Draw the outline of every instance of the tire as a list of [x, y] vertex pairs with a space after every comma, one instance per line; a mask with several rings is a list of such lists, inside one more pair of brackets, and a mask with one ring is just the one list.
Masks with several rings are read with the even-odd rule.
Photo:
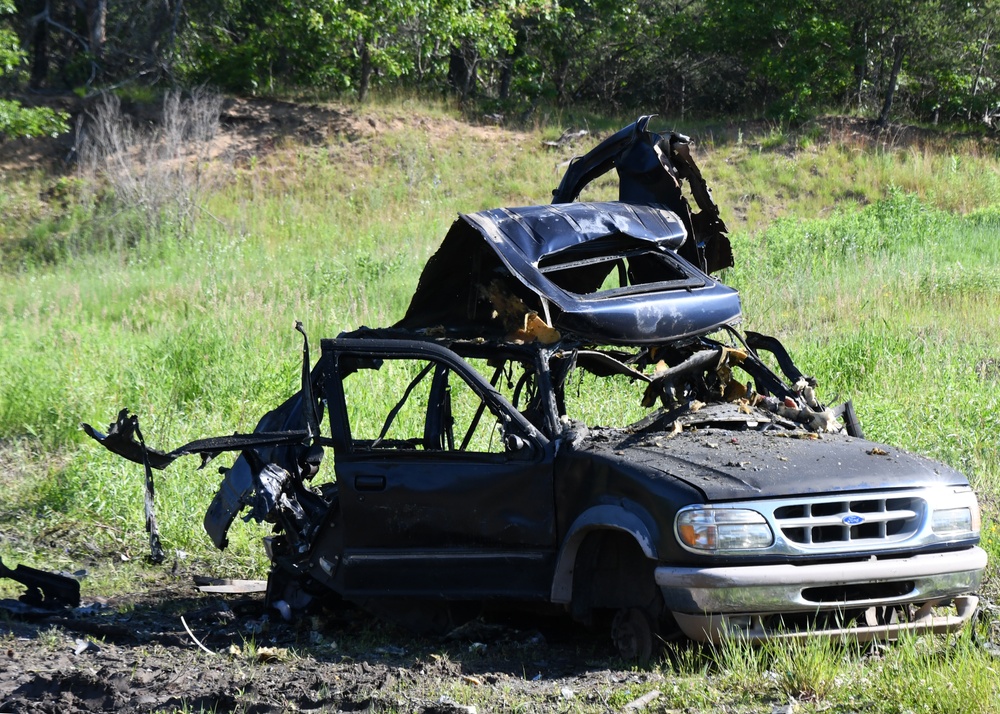
[[624, 660], [642, 665], [648, 664], [658, 648], [659, 641], [657, 624], [653, 617], [643, 609], [632, 607], [618, 610], [612, 622], [611, 632], [612, 640], [620, 656]]

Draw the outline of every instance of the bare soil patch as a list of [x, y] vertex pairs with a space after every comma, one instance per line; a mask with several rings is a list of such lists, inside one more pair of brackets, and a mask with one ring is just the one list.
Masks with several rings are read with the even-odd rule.
[[[0, 622], [0, 712], [143, 712], [202, 711], [225, 712], [358, 711], [458, 712], [510, 710], [543, 711], [564, 710], [573, 705], [601, 711], [616, 691], [635, 689], [637, 696], [665, 680], [660, 672], [627, 669], [609, 653], [609, 640], [557, 617], [496, 615], [476, 620], [444, 637], [414, 637], [349, 606], [289, 624], [264, 610], [263, 595], [223, 596], [200, 594], [187, 578], [166, 576], [157, 589], [108, 601], [87, 602], [75, 612], [31, 621], [11, 618]], [[181, 617], [199, 641], [215, 655], [203, 651], [186, 631]]]
[[[271, 100], [229, 98], [224, 101], [220, 118], [220, 131], [204, 155], [210, 159], [227, 157], [244, 158], [254, 155], [265, 155], [283, 142], [311, 144], [324, 142], [331, 134], [363, 131], [365, 125], [350, 110]], [[55, 137], [41, 137], [0, 142], [0, 171], [19, 171], [39, 169], [56, 173], [70, 169], [76, 157], [77, 142], [88, 112], [92, 112], [98, 97], [89, 98], [61, 97], [47, 102], [51, 107], [70, 113], [73, 132]], [[122, 102], [122, 112], [140, 126], [156, 125], [161, 122], [162, 104], [153, 104]]]
[[[292, 147], [327, 145], [337, 137], [351, 144], [383, 132], [416, 129], [432, 144], [440, 147], [460, 138], [482, 139], [500, 144], [528, 141], [526, 133], [487, 122], [479, 124], [445, 116], [432, 117], [383, 108], [369, 110], [364, 107], [333, 104], [303, 103], [271, 99], [228, 97], [223, 101], [218, 133], [208, 145], [199, 149], [199, 158], [218, 165], [252, 166], [253, 162]], [[704, 125], [697, 133], [702, 141], [708, 138], [717, 145], [769, 141], [769, 151], [791, 155], [801, 151], [799, 136], [807, 136], [813, 145], [837, 144], [859, 150], [894, 150], [941, 145], [951, 146], [964, 139], [984, 150], [996, 151], [997, 137], [969, 135], [899, 123], [881, 127], [869, 119], [847, 116], [817, 117], [797, 126], [762, 119]], [[88, 113], [92, 115], [101, 95], [83, 98], [70, 95], [23, 98], [27, 104], [44, 105], [70, 114], [73, 131], [59, 136], [0, 141], [0, 174], [40, 170], [57, 176], [74, 170], [81, 135]], [[137, 125], [151, 127], [161, 124], [163, 104], [122, 101], [122, 112]]]
[[[201, 156], [210, 160], [228, 160], [244, 166], [252, 157], [262, 158], [286, 146], [325, 144], [337, 135], [352, 141], [385, 131], [417, 127], [434, 142], [446, 141], [460, 132], [467, 137], [498, 138], [511, 132], [492, 125], [471, 126], [458, 120], [445, 117], [431, 118], [383, 111], [376, 113], [339, 105], [300, 103], [269, 99], [229, 97], [224, 100], [219, 120], [220, 131]], [[80, 133], [88, 113], [92, 113], [99, 96], [83, 99], [71, 95], [58, 97], [36, 98], [35, 104], [43, 104], [70, 114], [73, 131], [59, 136], [0, 141], [0, 173], [39, 170], [58, 174], [71, 170], [74, 164]], [[122, 112], [141, 127], [161, 124], [163, 106], [157, 103], [139, 103], [122, 101]]]

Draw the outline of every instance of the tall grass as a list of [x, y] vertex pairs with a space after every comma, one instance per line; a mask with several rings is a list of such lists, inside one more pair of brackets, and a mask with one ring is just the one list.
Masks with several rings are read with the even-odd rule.
[[222, 97], [197, 89], [190, 98], [184, 100], [176, 90], [164, 96], [160, 122], [152, 130], [140, 127], [122, 113], [118, 97], [106, 93], [82, 123], [80, 140], [79, 173], [85, 187], [97, 190], [87, 195], [96, 219], [90, 230], [94, 240], [103, 241], [118, 248], [134, 246], [137, 240], [189, 234], [198, 207], [197, 200], [202, 192], [203, 165], [207, 157], [207, 147], [218, 131]]
[[54, 264], [95, 252], [128, 260], [191, 234], [202, 195], [210, 190], [208, 174], [204, 172], [211, 142], [218, 132], [221, 96], [197, 89], [185, 98], [177, 90], [165, 93], [156, 123], [142, 123], [123, 113], [117, 95], [105, 94], [77, 120], [74, 172], [58, 177], [40, 191], [42, 201], [31, 201], [29, 192], [40, 176], [29, 174], [26, 180], [6, 182], [11, 198], [0, 200], [5, 216], [14, 219], [0, 230], [0, 252], [6, 267]]
[[[705, 672], [709, 687], [716, 689], [715, 701], [766, 702], [794, 702], [794, 711], [863, 711], [881, 714], [902, 714], [906, 712], [973, 712], [989, 714], [1000, 711], [1000, 682], [997, 678], [993, 656], [976, 643], [969, 631], [945, 637], [906, 636], [889, 646], [834, 641], [821, 638], [769, 642], [756, 646], [741, 639], [728, 639], [701, 657], [710, 664]], [[685, 675], [683, 667], [677, 674]]]

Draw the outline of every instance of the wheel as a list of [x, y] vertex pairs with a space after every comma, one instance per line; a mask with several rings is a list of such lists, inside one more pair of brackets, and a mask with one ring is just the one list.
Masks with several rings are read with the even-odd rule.
[[631, 607], [619, 610], [613, 619], [611, 633], [613, 642], [623, 660], [647, 664], [655, 652], [658, 641], [656, 624], [651, 616], [640, 608]]

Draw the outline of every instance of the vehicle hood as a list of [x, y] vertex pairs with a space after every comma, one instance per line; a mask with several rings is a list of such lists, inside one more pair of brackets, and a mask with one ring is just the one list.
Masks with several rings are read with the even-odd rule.
[[[496, 209], [459, 216], [436, 254], [427, 263], [404, 319], [396, 326], [411, 329], [433, 329], [439, 327], [456, 334], [505, 336], [524, 326], [526, 313], [536, 313], [563, 336], [571, 335], [582, 341], [605, 344], [647, 344], [701, 334], [739, 319], [741, 311], [738, 293], [698, 269], [675, 252], [688, 235], [679, 215], [663, 206], [605, 202], [561, 204]], [[607, 289], [601, 287], [612, 274], [626, 269], [620, 259], [631, 255], [627, 278], [637, 284]]]
[[967, 479], [960, 473], [944, 465], [890, 446], [839, 434], [814, 434], [774, 431], [730, 431], [715, 427], [691, 432], [630, 435], [614, 430], [597, 430], [578, 447], [611, 456], [682, 481], [699, 490], [707, 502], [780, 497], [793, 493], [803, 495], [948, 485], [968, 485]]

